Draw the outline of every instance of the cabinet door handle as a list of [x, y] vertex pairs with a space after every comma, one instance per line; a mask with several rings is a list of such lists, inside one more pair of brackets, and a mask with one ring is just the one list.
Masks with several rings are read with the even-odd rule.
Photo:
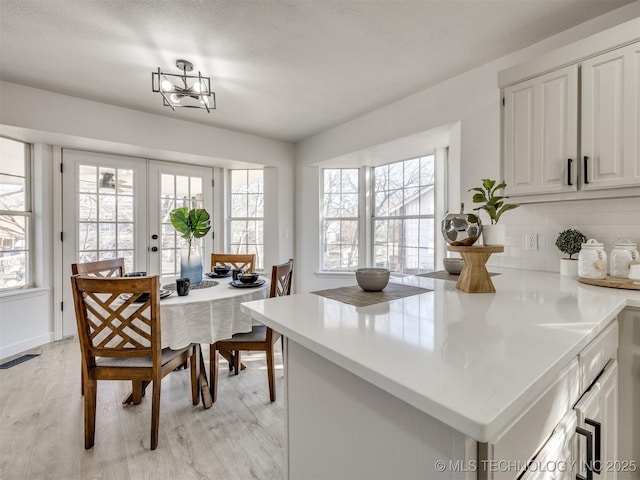
[[592, 433], [589, 431], [580, 427], [576, 427], [576, 433], [582, 435], [586, 438], [587, 449], [586, 462], [586, 477], [576, 474], [576, 480], [593, 480], [593, 473], [592, 469], [593, 465], [593, 442]]
[[571, 176], [572, 159], [570, 158], [568, 159], [567, 178], [567, 184], [568, 186], [572, 186], [572, 174]]
[[584, 173], [583, 171], [584, 182], [585, 184], [589, 184], [588, 177], [588, 161], [589, 157], [585, 155], [583, 160], [584, 162]]
[[594, 434], [594, 440], [595, 444], [594, 451], [594, 459], [595, 463], [593, 469], [595, 473], [600, 474], [601, 472], [601, 461], [602, 463], [601, 454], [601, 423], [591, 419], [585, 417], [585, 424], [592, 426], [595, 429]]

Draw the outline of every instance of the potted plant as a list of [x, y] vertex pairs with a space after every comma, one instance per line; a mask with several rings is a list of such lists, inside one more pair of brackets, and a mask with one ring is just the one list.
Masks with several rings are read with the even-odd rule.
[[507, 184], [503, 182], [497, 185], [495, 180], [489, 179], [482, 179], [482, 187], [475, 187], [468, 190], [475, 192], [472, 199], [474, 203], [481, 203], [483, 204], [473, 210], [484, 210], [488, 213], [490, 220], [490, 224], [483, 225], [482, 231], [483, 241], [484, 245], [504, 245], [506, 236], [506, 227], [503, 225], [496, 225], [504, 212], [517, 208], [520, 205], [504, 203], [504, 200], [510, 197], [497, 195], [497, 190], [503, 190]]
[[559, 233], [555, 245], [561, 252], [569, 256], [569, 258], [561, 258], [560, 263], [560, 273], [564, 276], [577, 276], [578, 272], [578, 263], [577, 259], [572, 258], [574, 254], [578, 254], [581, 249], [581, 245], [587, 241], [587, 237], [580, 231], [573, 229], [568, 229]]
[[199, 245], [193, 240], [201, 238], [208, 233], [211, 228], [211, 222], [209, 213], [204, 209], [193, 209], [189, 210], [187, 207], [175, 208], [170, 213], [170, 219], [173, 226], [176, 230], [187, 242], [181, 252], [181, 277], [190, 279], [190, 285], [198, 285], [202, 279], [202, 257]]

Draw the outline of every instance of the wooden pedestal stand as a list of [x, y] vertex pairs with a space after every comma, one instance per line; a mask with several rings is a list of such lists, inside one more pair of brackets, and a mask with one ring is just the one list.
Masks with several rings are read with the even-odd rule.
[[485, 265], [492, 253], [499, 253], [504, 251], [504, 246], [456, 246], [450, 245], [446, 248], [452, 252], [456, 252], [460, 253], [464, 261], [464, 266], [462, 271], [456, 284], [456, 288], [469, 293], [493, 293], [496, 291]]

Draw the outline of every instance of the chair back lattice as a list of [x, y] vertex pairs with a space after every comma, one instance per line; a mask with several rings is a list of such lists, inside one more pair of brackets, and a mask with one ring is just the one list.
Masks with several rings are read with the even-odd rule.
[[290, 295], [292, 286], [293, 264], [293, 259], [290, 259], [289, 261], [283, 264], [273, 266], [272, 271], [270, 291], [270, 297]]
[[71, 278], [80, 344], [84, 355], [88, 355], [90, 364], [94, 365], [93, 357], [154, 357], [160, 354], [161, 348], [159, 306], [160, 285], [158, 277], [104, 278], [75, 275]]
[[223, 266], [226, 264], [230, 264], [235, 269], [242, 269], [248, 272], [254, 272], [256, 263], [256, 254], [225, 254], [213, 253], [211, 256], [211, 272], [215, 266]]
[[78, 263], [72, 263], [71, 267], [73, 275], [81, 274], [82, 275], [88, 275], [105, 278], [120, 277], [124, 275], [124, 258], [118, 258], [116, 259], [104, 260], [92, 262]]

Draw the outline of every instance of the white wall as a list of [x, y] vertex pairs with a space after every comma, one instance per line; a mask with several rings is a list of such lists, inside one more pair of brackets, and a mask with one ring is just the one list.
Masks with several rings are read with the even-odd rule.
[[59, 261], [52, 253], [59, 245], [57, 232], [61, 225], [55, 225], [56, 192], [53, 145], [107, 153], [225, 168], [265, 167], [265, 265], [283, 262], [293, 257], [293, 177], [295, 147], [289, 143], [108, 105], [0, 81], [0, 135], [37, 144], [34, 150], [36, 166], [34, 173], [35, 189], [34, 219], [36, 223], [35, 279], [37, 290], [0, 293], [0, 359], [49, 341], [54, 335], [58, 315], [54, 308], [58, 303], [60, 281], [69, 281], [61, 278]]
[[[316, 275], [319, 250], [318, 244], [319, 178], [318, 163], [412, 134], [459, 122], [459, 144], [460, 166], [459, 188], [455, 177], [451, 179], [453, 189], [460, 188], [462, 200], [470, 206], [471, 195], [467, 191], [478, 184], [481, 178], [500, 178], [500, 97], [497, 82], [498, 71], [530, 59], [536, 56], [640, 16], [640, 2], [635, 2], [620, 9], [561, 33], [532, 46], [487, 64], [307, 139], [297, 145], [296, 202], [299, 208], [296, 212], [296, 256], [304, 261], [298, 263], [297, 291], [306, 291], [344, 284], [354, 284], [352, 277], [341, 281]], [[511, 227], [510, 222], [523, 222], [511, 211], [500, 221], [510, 225], [508, 232], [513, 237], [525, 230], [532, 230], [541, 219], [536, 215], [522, 217], [536, 223]], [[504, 254], [510, 258], [505, 264], [527, 268], [542, 264], [528, 262], [529, 254], [519, 258], [520, 252], [515, 245]], [[595, 217], [594, 232], [605, 225], [606, 217]], [[553, 230], [566, 225], [569, 218], [563, 217]], [[556, 269], [558, 264], [554, 260], [545, 264], [545, 268]], [[610, 208], [618, 209], [622, 201], [610, 202]], [[587, 208], [601, 201], [591, 201], [581, 208]], [[523, 208], [519, 214], [536, 207]], [[610, 230], [618, 230], [615, 224]], [[552, 216], [544, 219], [553, 221]]]

